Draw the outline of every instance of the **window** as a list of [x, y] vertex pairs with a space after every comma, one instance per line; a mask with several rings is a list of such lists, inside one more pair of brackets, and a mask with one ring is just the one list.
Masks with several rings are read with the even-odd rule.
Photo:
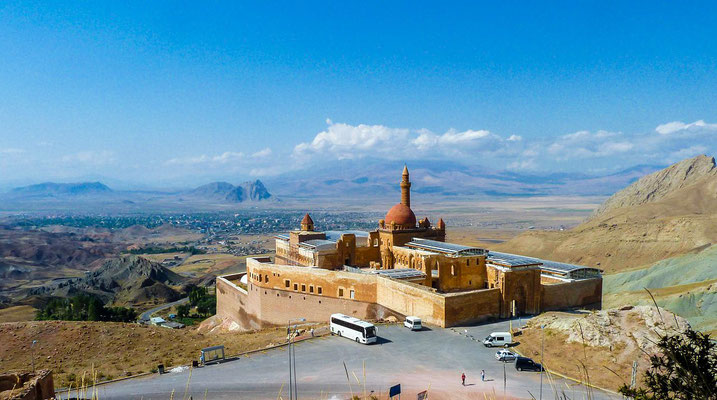
[[374, 247], [378, 247], [378, 239], [374, 239]]
[[472, 281], [470, 279], [469, 281], [469, 285], [472, 285]]
[[456, 276], [455, 267], [454, 265], [451, 265], [451, 274], [452, 276]]
[[343, 288], [339, 288], [338, 291], [338, 297], [342, 297], [344, 296], [344, 292]]
[[312, 285], [310, 285], [309, 290], [310, 293], [314, 293], [314, 286]]
[[354, 290], [350, 290], [350, 298], [353, 299], [355, 298], [355, 292]]
[[286, 279], [288, 280], [285, 280], [285, 287], [288, 288], [290, 287], [290, 280]]
[[320, 296], [322, 293], [322, 287], [317, 287], [317, 292]]
[[306, 291], [306, 286], [307, 285], [303, 284], [301, 286], [301, 291], [304, 292]]
[[267, 276], [266, 274], [264, 279], [267, 284], [269, 282], [268, 275]]
[[294, 283], [294, 290], [297, 291], [298, 289], [298, 284]]
[[469, 266], [470, 266], [470, 261], [472, 260], [468, 259], [467, 258], [466, 265]]

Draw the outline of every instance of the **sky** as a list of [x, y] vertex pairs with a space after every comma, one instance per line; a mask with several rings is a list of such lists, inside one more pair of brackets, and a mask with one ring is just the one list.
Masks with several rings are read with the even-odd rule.
[[4, 1], [0, 3], [0, 185], [102, 179], [156, 187], [192, 184], [208, 179], [239, 180], [268, 177], [344, 159], [437, 160], [527, 174], [566, 172], [605, 174], [639, 165], [664, 165], [699, 154], [715, 154], [717, 139], [717, 2], [574, 2], [311, 2], [204, 2]]

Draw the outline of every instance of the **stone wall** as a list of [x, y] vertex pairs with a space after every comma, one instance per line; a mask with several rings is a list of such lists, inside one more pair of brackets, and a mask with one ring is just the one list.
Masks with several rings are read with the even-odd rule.
[[602, 304], [602, 278], [594, 278], [568, 282], [542, 285], [542, 298], [541, 311], [557, 310], [574, 307], [601, 308]]
[[389, 278], [381, 277], [377, 282], [377, 302], [382, 305], [399, 313], [405, 315], [419, 316], [424, 322], [440, 326], [445, 326], [445, 297], [432, 291], [429, 287], [401, 281], [397, 281]]
[[35, 373], [28, 372], [20, 373], [4, 373], [0, 374], [0, 398], [10, 400], [42, 400], [54, 398], [54, 384], [51, 370], [40, 370]]
[[490, 318], [498, 318], [500, 311], [500, 302], [501, 294], [498, 288], [472, 291], [461, 293], [453, 293], [445, 296], [445, 324], [443, 325], [448, 327], [466, 323], [471, 323], [483, 321]]

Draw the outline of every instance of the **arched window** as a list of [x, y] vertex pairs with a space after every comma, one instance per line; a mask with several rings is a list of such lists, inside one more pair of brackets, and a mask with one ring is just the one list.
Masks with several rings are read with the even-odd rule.
[[452, 276], [456, 276], [455, 265], [451, 265], [451, 274]]

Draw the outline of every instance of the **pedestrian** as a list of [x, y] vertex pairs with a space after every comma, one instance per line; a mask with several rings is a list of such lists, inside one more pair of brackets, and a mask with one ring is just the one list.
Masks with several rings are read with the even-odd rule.
[[465, 387], [465, 381], [466, 377], [465, 373], [462, 373], [461, 378], [463, 387], [464, 385]]
[[485, 370], [481, 370], [481, 380], [484, 381], [485, 381]]

